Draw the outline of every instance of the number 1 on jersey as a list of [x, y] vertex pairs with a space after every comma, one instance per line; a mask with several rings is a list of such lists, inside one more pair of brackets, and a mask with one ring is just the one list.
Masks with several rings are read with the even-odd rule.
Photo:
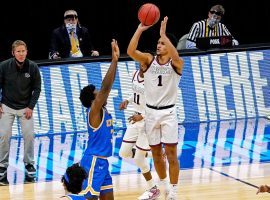
[[162, 75], [159, 75], [158, 78], [158, 86], [162, 86]]

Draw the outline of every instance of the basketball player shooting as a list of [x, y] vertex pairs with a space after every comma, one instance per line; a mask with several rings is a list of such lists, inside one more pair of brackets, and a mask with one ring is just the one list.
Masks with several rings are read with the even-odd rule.
[[[146, 108], [145, 112], [146, 134], [152, 151], [155, 169], [161, 181], [165, 186], [165, 195], [167, 200], [172, 200], [177, 198], [177, 187], [180, 167], [177, 155], [178, 133], [178, 127], [175, 103], [176, 105], [178, 87], [181, 76], [184, 63], [182, 58], [180, 58], [176, 49], [171, 40], [170, 35], [166, 35], [166, 29], [168, 17], [164, 17], [160, 27], [160, 37], [158, 41], [155, 56], [149, 53], [142, 52], [137, 49], [138, 43], [141, 36], [144, 31], [152, 26], [146, 26], [141, 23], [138, 27], [130, 41], [127, 51], [128, 55], [136, 61], [140, 62], [143, 66], [147, 66], [144, 68], [145, 94]], [[164, 145], [166, 155], [169, 165], [169, 172], [170, 184], [169, 186], [166, 170], [166, 164], [163, 159], [162, 145]]]

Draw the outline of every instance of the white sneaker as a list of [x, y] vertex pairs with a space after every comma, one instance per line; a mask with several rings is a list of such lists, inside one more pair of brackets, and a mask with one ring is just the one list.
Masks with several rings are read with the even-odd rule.
[[170, 190], [169, 189], [165, 189], [165, 199], [166, 199], [170, 192]]
[[167, 190], [165, 194], [166, 196], [166, 198], [164, 199], [169, 200], [176, 200], [177, 198], [177, 187], [172, 187], [174, 188], [171, 188], [169, 192]]
[[146, 190], [139, 198], [138, 196], [138, 200], [153, 200], [157, 199], [160, 195], [160, 190], [156, 187], [158, 186], [155, 186], [151, 188], [152, 189]]
[[165, 198], [166, 199], [169, 194], [170, 190], [170, 185], [168, 183], [161, 181], [161, 185], [162, 184], [164, 188]]

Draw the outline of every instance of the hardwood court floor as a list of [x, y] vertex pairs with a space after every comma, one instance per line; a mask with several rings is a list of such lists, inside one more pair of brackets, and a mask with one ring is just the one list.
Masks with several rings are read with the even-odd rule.
[[[181, 170], [180, 174], [178, 199], [193, 200], [243, 200], [266, 199], [270, 199], [270, 194], [267, 193], [256, 195], [257, 189], [254, 187], [263, 184], [270, 184], [270, 163], [265, 163], [263, 164], [255, 164], [221, 167], [217, 167], [210, 169], [205, 168], [195, 169]], [[19, 200], [28, 200], [32, 199], [41, 200], [58, 199], [64, 193], [62, 185], [59, 181], [53, 181], [49, 182], [40, 182], [33, 184], [20, 184], [0, 187], [0, 199], [6, 200], [10, 199]], [[123, 174], [113, 176], [115, 196], [115, 200], [123, 200], [136, 199], [143, 192], [146, 185], [145, 182], [140, 174]], [[163, 194], [159, 199], [164, 199]], [[155, 172], [153, 177], [157, 179]]]

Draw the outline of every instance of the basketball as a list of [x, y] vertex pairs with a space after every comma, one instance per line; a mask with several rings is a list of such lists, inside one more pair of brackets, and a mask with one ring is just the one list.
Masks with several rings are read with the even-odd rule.
[[157, 23], [160, 17], [160, 12], [159, 8], [155, 5], [151, 3], [147, 3], [143, 5], [142, 5], [139, 10], [138, 13], [138, 18], [141, 23], [146, 26], [149, 26], [154, 24]]

